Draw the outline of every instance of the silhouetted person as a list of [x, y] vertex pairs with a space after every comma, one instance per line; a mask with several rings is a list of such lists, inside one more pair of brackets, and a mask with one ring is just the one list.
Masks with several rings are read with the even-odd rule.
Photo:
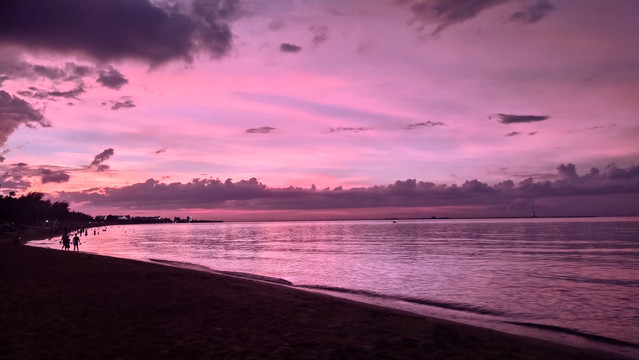
[[69, 250], [70, 248], [70, 239], [68, 233], [65, 232], [62, 237], [61, 241], [63, 250]]
[[79, 237], [77, 233], [73, 238], [73, 242], [72, 240], [74, 251], [79, 251], [80, 238]]

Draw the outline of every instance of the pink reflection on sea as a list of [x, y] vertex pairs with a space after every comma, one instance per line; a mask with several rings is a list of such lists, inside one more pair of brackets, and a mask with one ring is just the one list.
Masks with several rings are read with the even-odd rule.
[[[297, 286], [310, 286], [316, 290], [412, 311], [491, 327], [581, 345], [611, 347], [614, 352], [637, 351], [632, 345], [624, 347], [623, 342], [639, 345], [639, 305], [635, 300], [639, 294], [639, 218], [527, 219], [382, 221], [280, 222], [141, 225], [114, 226], [82, 238], [81, 251], [135, 259], [158, 259], [199, 264], [216, 270], [250, 273], [288, 280]], [[57, 239], [36, 242], [32, 245], [58, 248]]]

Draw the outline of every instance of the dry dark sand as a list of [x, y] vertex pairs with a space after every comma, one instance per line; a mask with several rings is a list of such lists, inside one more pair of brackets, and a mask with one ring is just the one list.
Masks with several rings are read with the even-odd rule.
[[450, 322], [423, 317], [299, 290], [284, 286], [144, 262], [9, 244], [0, 244], [0, 359], [284, 359], [615, 359], [620, 357], [590, 350], [574, 348]]

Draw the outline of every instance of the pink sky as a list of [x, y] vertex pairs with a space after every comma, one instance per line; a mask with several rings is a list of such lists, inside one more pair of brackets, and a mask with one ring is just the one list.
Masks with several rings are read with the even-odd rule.
[[207, 1], [177, 2], [134, 0], [89, 3], [78, 0], [52, 2], [4, 0], [0, 4], [0, 193], [39, 191], [71, 203], [71, 208], [94, 215], [115, 214], [178, 216], [225, 220], [461, 216], [529, 216], [534, 211], [542, 215], [639, 215], [639, 2], [626, 0], [445, 1], [441, 0], [291, 1]]

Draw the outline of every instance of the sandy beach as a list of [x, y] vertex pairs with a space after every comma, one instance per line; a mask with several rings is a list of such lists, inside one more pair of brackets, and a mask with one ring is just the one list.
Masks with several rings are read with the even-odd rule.
[[285, 286], [207, 272], [123, 259], [0, 243], [0, 347], [3, 359], [159, 359], [413, 359], [622, 359], [615, 355], [571, 347], [393, 310], [299, 290]]

